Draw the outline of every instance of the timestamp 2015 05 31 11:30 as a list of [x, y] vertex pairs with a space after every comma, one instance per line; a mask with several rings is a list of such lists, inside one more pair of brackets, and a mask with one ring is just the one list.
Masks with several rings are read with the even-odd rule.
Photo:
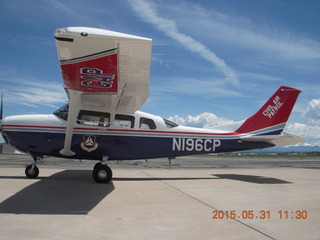
[[216, 210], [212, 211], [213, 214], [212, 219], [218, 219], [216, 220], [223, 219], [258, 219], [265, 220], [273, 218], [284, 219], [292, 219], [303, 220], [308, 218], [308, 214], [307, 210], [281, 210], [273, 212], [270, 210], [255, 210], [257, 211], [251, 210]]

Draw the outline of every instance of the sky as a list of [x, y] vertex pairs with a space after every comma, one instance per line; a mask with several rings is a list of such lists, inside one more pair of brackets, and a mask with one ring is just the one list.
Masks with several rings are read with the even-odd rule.
[[305, 137], [310, 145], [320, 145], [320, 1], [314, 0], [209, 0], [92, 0], [0, 0], [0, 33], [0, 89], [4, 95], [4, 116], [23, 114], [48, 114], [68, 102], [63, 86], [53, 33], [58, 27], [79, 26], [99, 28], [136, 35], [153, 39], [150, 79], [150, 97], [140, 110], [174, 120], [179, 124], [207, 128], [215, 125], [244, 120], [256, 112], [282, 84], [302, 90], [286, 127], [286, 131]]

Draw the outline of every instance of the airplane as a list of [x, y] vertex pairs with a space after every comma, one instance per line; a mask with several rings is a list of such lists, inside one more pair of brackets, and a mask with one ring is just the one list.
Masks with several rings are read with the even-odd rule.
[[63, 83], [69, 102], [51, 114], [45, 115], [25, 115], [5, 117], [1, 124], [1, 130], [5, 141], [21, 151], [30, 154], [34, 163], [26, 167], [25, 173], [28, 178], [37, 178], [40, 172], [36, 165], [38, 160], [46, 156], [75, 159], [84, 159], [100, 161], [93, 168], [92, 176], [97, 183], [107, 183], [111, 181], [113, 173], [108, 165], [108, 161], [115, 160], [126, 160], [160, 158], [165, 157], [171, 159], [179, 156], [237, 151], [268, 148], [278, 145], [283, 146], [296, 144], [306, 140], [298, 136], [283, 131], [300, 91], [291, 87], [281, 86], [261, 108], [252, 116], [242, 121], [207, 129], [182, 126], [161, 117], [139, 111], [139, 109], [148, 98], [152, 40], [148, 38], [101, 29], [82, 27], [67, 27], [57, 29], [54, 33], [62, 75]]

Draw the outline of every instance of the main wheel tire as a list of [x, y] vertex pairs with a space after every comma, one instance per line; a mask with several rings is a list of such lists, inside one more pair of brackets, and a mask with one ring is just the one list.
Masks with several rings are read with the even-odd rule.
[[94, 180], [98, 183], [107, 183], [111, 181], [112, 177], [112, 172], [111, 168], [106, 165], [102, 165], [101, 163], [97, 163], [94, 167], [93, 172], [93, 176]]
[[28, 166], [27, 166], [25, 170], [25, 175], [29, 178], [33, 178], [31, 179], [37, 178], [39, 174], [39, 170], [37, 166], [30, 165]]

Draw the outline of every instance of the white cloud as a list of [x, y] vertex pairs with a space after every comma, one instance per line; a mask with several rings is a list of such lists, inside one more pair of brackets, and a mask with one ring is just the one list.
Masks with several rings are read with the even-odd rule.
[[[103, 22], [101, 21], [97, 21], [97, 11], [99, 11], [103, 8], [104, 14], [109, 14], [110, 8], [110, 7], [106, 9], [101, 6], [106, 6], [104, 5], [100, 6], [96, 6], [93, 2], [89, 7], [86, 1], [78, 1], [75, 5], [73, 1], [50, 0], [44, 0], [45, 2], [51, 6], [52, 13], [56, 18], [58, 15], [58, 21], [61, 20], [66, 23], [65, 16], [69, 19], [75, 20], [79, 25], [83, 25], [87, 26], [90, 25], [104, 28]], [[92, 14], [94, 10], [95, 14]]]
[[[305, 60], [312, 59], [320, 59], [320, 42], [303, 36], [299, 33], [295, 33], [294, 30], [286, 29], [278, 24], [276, 25], [271, 25], [267, 21], [256, 23], [255, 19], [251, 19], [241, 16], [236, 16], [219, 12], [212, 8], [206, 9], [196, 4], [183, 5], [179, 5], [180, 10], [174, 11], [177, 13], [189, 12], [188, 16], [179, 15], [180, 21], [186, 21], [186, 17], [192, 16], [193, 21], [189, 21], [187, 27], [202, 36], [212, 40], [219, 40], [234, 46], [239, 46], [254, 50], [258, 52], [263, 52], [263, 56], [267, 58], [271, 57], [276, 58], [280, 58], [287, 61]], [[208, 32], [213, 33], [215, 34], [208, 34]]]
[[320, 145], [320, 99], [314, 99], [309, 102], [307, 106], [304, 110], [301, 115], [309, 120], [308, 124], [296, 123], [292, 123], [288, 125], [287, 129], [288, 131], [306, 138], [311, 140], [313, 144]]
[[7, 98], [6, 98], [8, 102], [35, 107], [39, 105], [42, 105], [57, 108], [53, 104], [66, 102], [67, 99], [66, 94], [62, 89], [62, 85], [47, 84], [46, 86], [41, 88], [27, 87], [22, 88], [14, 90], [11, 90]]
[[145, 21], [155, 26], [159, 30], [163, 32], [168, 36], [174, 40], [178, 42], [188, 50], [192, 52], [197, 53], [199, 56], [213, 64], [215, 67], [217, 69], [224, 74], [225, 80], [235, 85], [239, 85], [239, 81], [237, 76], [233, 69], [226, 64], [224, 60], [220, 58], [212, 51], [199, 41], [195, 40], [194, 38], [183, 33], [178, 29], [176, 22], [170, 19], [160, 16], [157, 11], [155, 4], [144, 0], [137, 0], [133, 1], [128, 1], [131, 5], [134, 11]]
[[302, 116], [306, 117], [306, 118], [310, 119], [310, 124], [316, 124], [320, 125], [320, 99], [312, 99], [308, 104], [307, 108], [302, 112]]
[[[65, 92], [63, 88], [62, 82], [57, 83], [50, 81], [46, 81], [29, 76], [20, 72], [13, 68], [9, 69], [2, 69], [0, 72], [0, 80], [2, 83], [2, 87], [5, 91], [4, 96], [4, 101], [7, 103], [34, 107], [41, 106], [45, 106], [57, 108], [54, 104], [60, 105], [68, 100]], [[19, 85], [11, 84], [19, 82]]]
[[211, 128], [218, 125], [233, 123], [233, 121], [231, 120], [226, 119], [217, 117], [216, 115], [212, 113], [205, 112], [195, 116], [188, 115], [188, 116], [184, 118], [177, 115], [168, 118], [169, 120], [177, 123], [184, 126], [198, 127], [201, 128]]
[[271, 81], [273, 82], [278, 81], [282, 81], [284, 80], [280, 77], [273, 76], [265, 74], [260, 74], [256, 73], [244, 72], [246, 73], [242, 73], [239, 75], [245, 79], [254, 79], [256, 81]]
[[[245, 67], [249, 66], [254, 67], [268, 67], [272, 66], [298, 69], [308, 71], [318, 71], [318, 67], [320, 58], [320, 43], [318, 39], [303, 35], [303, 31], [294, 31], [297, 29], [288, 29], [280, 25], [282, 22], [274, 22], [267, 19], [259, 18], [257, 22], [256, 19], [224, 13], [216, 10], [212, 6], [208, 9], [204, 8], [205, 4], [193, 3], [182, 1], [176, 1], [175, 4], [168, 4], [156, 5], [164, 17], [174, 19], [176, 24], [183, 32], [192, 33], [193, 39], [199, 39], [211, 49], [224, 49], [219, 55], [235, 68], [240, 69], [239, 64]], [[228, 58], [232, 50], [233, 59]], [[241, 76], [237, 76], [241, 79]]]
[[212, 96], [218, 97], [219, 96], [242, 96], [239, 92], [229, 87], [225, 86], [224, 82], [218, 79], [213, 78], [200, 80], [192, 78], [177, 78], [167, 77], [165, 86], [161, 86], [161, 88], [154, 89], [151, 91], [173, 91], [176, 93], [178, 92], [186, 94], [190, 94], [199, 96], [212, 98]]
[[60, 2], [57, 0], [44, 0], [47, 2], [56, 9], [58, 9], [60, 11], [66, 13], [64, 14], [75, 16], [77, 18], [79, 18], [79, 16], [75, 11], [64, 4]]
[[291, 133], [295, 134], [308, 139], [320, 139], [320, 126], [315, 126], [299, 123], [289, 123], [286, 128], [287, 131]]

